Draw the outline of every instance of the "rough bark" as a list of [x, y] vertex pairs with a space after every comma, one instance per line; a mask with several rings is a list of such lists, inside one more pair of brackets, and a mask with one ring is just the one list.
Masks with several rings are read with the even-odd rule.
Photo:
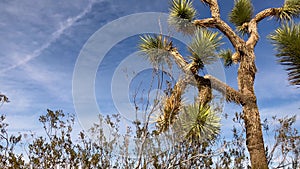
[[255, 77], [256, 69], [254, 61], [254, 53], [255, 52], [251, 51], [246, 52], [251, 55], [245, 55], [241, 57], [241, 61], [238, 72], [238, 76], [239, 90], [243, 95], [247, 97], [247, 100], [243, 106], [243, 118], [245, 123], [246, 133], [246, 143], [250, 156], [251, 163], [251, 167], [257, 169], [255, 168], [263, 169], [268, 168], [263, 138], [261, 125], [260, 114], [258, 108], [254, 91], [254, 81]]
[[243, 107], [243, 113], [246, 131], [246, 142], [248, 150], [250, 155], [251, 163], [252, 168], [262, 168], [260, 169], [268, 168], [266, 155], [264, 145], [261, 123], [259, 110], [258, 109], [256, 97], [254, 90], [254, 84], [256, 71], [255, 58], [254, 48], [257, 43], [259, 39], [259, 35], [257, 29], [257, 24], [262, 20], [267, 17], [276, 15], [280, 8], [270, 8], [262, 11], [257, 14], [247, 25], [248, 31], [250, 35], [244, 46], [246, 46], [242, 52], [243, 54], [238, 71], [238, 79], [239, 89], [243, 95], [247, 96], [248, 100]]
[[246, 142], [248, 151], [249, 151], [251, 163], [252, 168], [257, 169], [261, 169], [268, 168], [264, 145], [259, 111], [258, 109], [256, 97], [254, 90], [254, 85], [256, 70], [254, 48], [257, 43], [259, 39], [259, 35], [257, 29], [257, 24], [262, 20], [270, 16], [276, 16], [280, 10], [280, 8], [272, 8], [266, 9], [260, 12], [248, 23], [244, 23], [243, 27], [247, 28], [250, 36], [246, 42], [241, 38], [230, 28], [228, 24], [221, 19], [217, 0], [200, 0], [210, 7], [211, 15], [213, 17], [200, 20], [193, 21], [194, 25], [202, 27], [207, 27], [216, 28], [224, 34], [230, 41], [235, 49], [240, 55], [240, 65], [238, 71], [238, 81], [239, 91], [237, 92], [229, 87], [225, 86], [221, 82], [214, 78], [210, 76], [205, 76], [208, 80], [209, 78], [213, 88], [224, 93], [225, 92], [227, 93], [226, 96], [227, 101], [235, 101], [243, 106], [243, 117], [245, 122], [246, 134]]
[[205, 75], [204, 78], [210, 81], [212, 88], [222, 93], [225, 97], [227, 102], [232, 102], [237, 104], [244, 105], [247, 101], [247, 97], [243, 95], [242, 94], [231, 87], [227, 85], [223, 82], [222, 82], [214, 77], [210, 75]]
[[162, 132], [166, 131], [169, 127], [171, 125], [175, 122], [176, 119], [180, 109], [182, 105], [182, 95], [187, 85], [188, 77], [185, 78], [181, 79], [180, 79], [176, 82], [175, 86], [174, 86], [170, 96], [166, 98], [165, 102], [164, 100], [163, 114], [156, 120], [157, 122], [159, 131], [157, 132]]

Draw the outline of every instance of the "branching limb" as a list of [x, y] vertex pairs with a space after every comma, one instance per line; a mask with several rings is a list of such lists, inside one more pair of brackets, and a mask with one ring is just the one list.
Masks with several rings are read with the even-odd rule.
[[232, 29], [229, 25], [220, 18], [219, 6], [218, 5], [217, 0], [204, 0], [202, 1], [208, 5], [209, 5], [212, 17], [213, 18], [208, 18], [200, 20], [197, 20], [193, 21], [194, 25], [202, 27], [204, 26], [207, 27], [216, 28], [222, 32], [222, 33], [228, 37], [234, 48], [238, 51], [242, 50], [243, 48], [242, 44], [245, 44], [244, 40], [239, 37]]
[[256, 15], [252, 20], [258, 23], [259, 22], [264, 19], [271, 16], [275, 16], [279, 13], [281, 8], [269, 8], [267, 9], [266, 9], [262, 11], [257, 14]]
[[198, 20], [194, 20], [192, 23], [196, 26], [202, 27], [206, 27], [215, 28], [216, 26], [216, 20], [212, 18], [206, 18], [204, 19]]
[[210, 80], [213, 89], [214, 89], [220, 92], [225, 95], [226, 99], [226, 101], [230, 102], [234, 102], [234, 103], [243, 105], [246, 101], [246, 99], [244, 95], [243, 95], [239, 92], [234, 89], [226, 84], [222, 82], [216, 78], [210, 75], [206, 75], [205, 77], [204, 75], [204, 79], [206, 79]]
[[260, 12], [248, 23], [243, 24], [243, 26], [248, 28], [248, 32], [250, 33], [250, 36], [246, 43], [247, 46], [253, 49], [258, 41], [259, 39], [259, 37], [257, 29], [257, 24], [262, 20], [266, 18], [271, 16], [275, 16], [279, 13], [281, 8], [269, 8]]
[[178, 67], [186, 73], [186, 68], [188, 64], [188, 63], [178, 51], [177, 48], [171, 48], [169, 51], [171, 55], [172, 57], [173, 55], [173, 58], [178, 66], [180, 66]]
[[243, 104], [245, 103], [245, 99], [243, 95], [242, 94], [231, 87], [212, 76], [210, 75], [208, 75], [204, 77], [200, 76], [193, 71], [192, 70], [188, 70], [185, 68], [189, 67], [187, 62], [178, 51], [176, 48], [172, 48], [170, 52], [170, 54], [171, 54], [178, 65], [185, 73], [189, 74], [193, 73], [193, 74], [198, 86], [208, 86], [209, 84], [210, 88], [212, 88], [220, 92], [225, 95], [227, 101], [229, 102], [233, 102], [237, 104]]

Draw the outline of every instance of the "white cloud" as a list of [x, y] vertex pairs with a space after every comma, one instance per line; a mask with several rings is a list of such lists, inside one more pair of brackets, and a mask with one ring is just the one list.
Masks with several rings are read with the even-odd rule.
[[261, 113], [263, 117], [267, 117], [269, 118], [275, 115], [278, 117], [282, 117], [289, 116], [297, 115], [297, 119], [300, 120], [300, 99], [296, 100], [290, 100], [290, 102], [279, 104], [278, 104], [271, 106], [266, 107], [261, 109]]
[[295, 87], [296, 86], [291, 86], [287, 80], [287, 75], [286, 71], [283, 70], [282, 66], [273, 64], [272, 67], [266, 67], [262, 69], [264, 70], [258, 72], [255, 85], [255, 90], [257, 94], [258, 99], [288, 99], [294, 98], [300, 95], [300, 90]]
[[9, 113], [6, 117], [6, 122], [9, 123], [8, 129], [11, 131], [20, 131], [25, 130], [27, 131], [32, 130], [36, 130], [39, 126], [38, 127], [39, 120], [38, 122], [39, 116], [38, 114], [29, 115], [25, 116], [21, 114], [19, 115], [9, 115]]
[[[0, 109], [1, 113], [31, 113], [37, 109], [43, 107], [57, 103], [59, 106], [63, 102], [71, 106], [71, 72], [63, 72], [56, 70], [56, 66], [40, 60], [36, 60], [33, 62], [28, 62], [39, 56], [61, 37], [77, 21], [86, 15], [92, 8], [94, 0], [86, 1], [77, 0], [71, 3], [63, 1], [58, 3], [51, 1], [46, 1], [36, 3], [27, 1], [22, 3], [11, 2], [7, 4], [2, 4], [3, 14], [9, 16], [10, 20], [1, 18], [0, 21], [9, 27], [5, 28], [0, 33], [4, 38], [0, 40], [0, 56], [3, 61], [0, 70], [0, 77], [3, 79], [0, 85], [0, 90], [10, 98], [11, 102], [5, 105]], [[14, 19], [23, 21], [13, 24]], [[56, 98], [48, 101], [47, 98]]]
[[95, 1], [91, 0], [85, 9], [77, 15], [73, 17], [70, 17], [66, 20], [60, 23], [60, 27], [56, 31], [51, 34], [50, 38], [43, 43], [40, 47], [36, 49], [30, 54], [28, 54], [24, 56], [20, 55], [19, 57], [12, 61], [13, 63], [14, 64], [0, 71], [0, 73], [3, 73], [8, 71], [14, 69], [19, 66], [25, 64], [32, 59], [37, 57], [54, 42], [58, 39], [60, 38], [60, 37], [64, 32], [66, 30], [72, 26], [76, 21], [80, 19], [88, 13], [92, 8], [92, 6], [94, 2]]

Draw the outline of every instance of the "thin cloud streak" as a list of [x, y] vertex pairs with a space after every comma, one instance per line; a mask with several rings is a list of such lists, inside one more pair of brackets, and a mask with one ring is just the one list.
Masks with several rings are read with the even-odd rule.
[[83, 17], [88, 13], [91, 11], [92, 7], [95, 2], [95, 0], [90, 0], [88, 6], [80, 13], [76, 16], [71, 18], [69, 18], [61, 24], [60, 28], [53, 33], [52, 34], [49, 40], [44, 43], [41, 47], [33, 51], [33, 53], [29, 55], [26, 55], [24, 59], [20, 61], [16, 61], [17, 63], [7, 68], [0, 71], [0, 73], [3, 73], [9, 71], [18, 67], [41, 55], [41, 53], [45, 50], [54, 42], [61, 37], [62, 34], [68, 29], [77, 21]]

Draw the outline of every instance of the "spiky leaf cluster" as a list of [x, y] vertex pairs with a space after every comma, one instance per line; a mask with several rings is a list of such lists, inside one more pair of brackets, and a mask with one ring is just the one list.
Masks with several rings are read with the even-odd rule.
[[290, 23], [292, 24], [284, 24], [269, 36], [269, 38], [277, 51], [277, 52], [276, 56], [279, 58], [278, 61], [281, 64], [287, 66], [286, 70], [288, 71], [289, 80], [292, 85], [300, 85], [300, 52], [299, 48], [300, 44], [300, 24], [296, 24]]
[[285, 0], [283, 7], [282, 7], [277, 15], [277, 18], [280, 20], [291, 20], [295, 17], [298, 17], [300, 14], [300, 1], [298, 0]]
[[231, 50], [229, 49], [226, 50], [222, 49], [219, 53], [219, 57], [223, 59], [224, 61], [224, 65], [225, 67], [229, 67], [233, 64], [232, 57], [233, 54]]
[[215, 112], [211, 110], [210, 106], [207, 105], [203, 106], [197, 103], [193, 103], [195, 104], [188, 105], [183, 108], [183, 110], [178, 119], [178, 123], [176, 123], [176, 127], [184, 134], [185, 138], [192, 142], [211, 141], [216, 138], [220, 131], [220, 119], [219, 115]]
[[230, 14], [229, 15], [229, 21], [233, 23], [237, 28], [239, 31], [244, 32], [246, 31], [245, 28], [242, 27], [243, 24], [250, 21], [252, 19], [253, 13], [253, 6], [251, 2], [251, 0], [235, 0], [234, 6]]
[[170, 40], [166, 37], [161, 35], [145, 35], [140, 37], [141, 40], [139, 44], [139, 48], [141, 52], [145, 54], [148, 60], [152, 63], [154, 67], [156, 67], [161, 64], [168, 63], [170, 62], [168, 49], [169, 50], [172, 46], [172, 41], [168, 41]]
[[204, 28], [199, 28], [201, 29], [197, 29], [190, 44], [189, 43], [188, 49], [191, 53], [192, 57], [191, 57], [194, 62], [199, 62], [199, 64], [210, 64], [217, 59], [216, 55], [217, 57], [216, 51], [222, 44], [221, 39], [222, 41], [222, 36], [217, 32], [213, 32], [209, 30]]
[[185, 34], [189, 34], [193, 33], [196, 27], [190, 22], [194, 19], [194, 18], [196, 14], [196, 11], [192, 4], [193, 3], [189, 0], [172, 0], [169, 17], [169, 24], [173, 26], [177, 31], [182, 32]]

